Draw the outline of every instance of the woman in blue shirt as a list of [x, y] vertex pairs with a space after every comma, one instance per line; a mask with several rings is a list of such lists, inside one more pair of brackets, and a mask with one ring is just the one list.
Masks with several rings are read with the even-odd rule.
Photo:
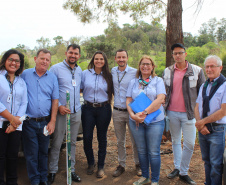
[[111, 117], [112, 110], [110, 105], [112, 98], [113, 87], [112, 76], [109, 69], [108, 64], [107, 58], [104, 52], [98, 50], [93, 56], [88, 66], [88, 70], [82, 71], [82, 79], [81, 88], [83, 92], [84, 104], [82, 107], [82, 117], [83, 135], [84, 149], [87, 159], [88, 165], [87, 174], [91, 176], [94, 172], [95, 163], [93, 151], [92, 147], [93, 133], [94, 128], [96, 125], [97, 133], [97, 137], [99, 146], [98, 157], [98, 170], [96, 175], [98, 179], [104, 177], [104, 163], [106, 154], [107, 140], [107, 132]]
[[[16, 50], [12, 49], [6, 52], [3, 56], [0, 63], [0, 72], [5, 70], [6, 74], [0, 75], [0, 138], [0, 184], [5, 184], [17, 185], [17, 161], [20, 142], [22, 126], [21, 122], [19, 118], [25, 115], [26, 110], [27, 106], [27, 90], [26, 85], [23, 79], [19, 76], [22, 72], [24, 67], [24, 55]], [[4, 168], [6, 165], [6, 183], [4, 181]]]
[[[127, 98], [126, 102], [128, 111], [130, 115], [129, 125], [135, 141], [137, 147], [140, 165], [142, 172], [142, 177], [137, 181], [132, 184], [135, 185], [145, 184], [150, 182], [149, 173], [149, 162], [151, 167], [151, 179], [152, 185], [158, 185], [159, 178], [160, 172], [161, 161], [160, 154], [160, 146], [163, 132], [164, 128], [164, 112], [162, 104], [164, 101], [166, 92], [165, 91], [165, 87], [162, 78], [156, 76], [154, 69], [155, 69], [155, 65], [153, 60], [148, 56], [143, 56], [139, 63], [139, 67], [137, 71], [136, 78], [131, 81], [128, 88], [127, 93]], [[147, 95], [152, 102], [146, 109], [141, 112], [134, 113], [129, 105], [129, 103], [137, 97], [141, 92]], [[160, 108], [161, 113], [154, 119], [149, 123], [143, 123], [147, 115], [150, 114]]]

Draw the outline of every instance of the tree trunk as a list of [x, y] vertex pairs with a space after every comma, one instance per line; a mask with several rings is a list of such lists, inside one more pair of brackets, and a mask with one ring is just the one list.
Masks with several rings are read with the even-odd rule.
[[166, 67], [167, 67], [173, 64], [174, 62], [172, 55], [171, 46], [176, 43], [182, 43], [183, 45], [183, 40], [182, 21], [182, 0], [168, 0], [167, 7], [167, 20], [166, 39]]

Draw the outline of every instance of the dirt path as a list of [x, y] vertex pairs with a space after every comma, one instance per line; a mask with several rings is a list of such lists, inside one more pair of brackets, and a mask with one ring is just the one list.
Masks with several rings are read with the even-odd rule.
[[[77, 183], [73, 182], [73, 185], [77, 184], [84, 185], [130, 185], [140, 177], [136, 177], [134, 161], [133, 160], [131, 143], [127, 132], [127, 145], [126, 143], [127, 152], [126, 171], [121, 176], [117, 178], [113, 178], [112, 175], [113, 172], [118, 165], [117, 158], [117, 145], [116, 138], [114, 132], [113, 124], [111, 123], [109, 127], [108, 134], [108, 143], [107, 154], [105, 163], [105, 174], [104, 178], [100, 179], [96, 179], [95, 172], [92, 176], [86, 175], [87, 164], [85, 156], [83, 149], [83, 141], [77, 141], [76, 162], [76, 170], [77, 174], [81, 177], [82, 181], [81, 183]], [[201, 154], [200, 149], [198, 144], [196, 144], [193, 156], [190, 165], [190, 169], [189, 174], [193, 180], [195, 180], [198, 185], [204, 184], [204, 170], [203, 163], [201, 159]], [[185, 184], [177, 178], [172, 180], [170, 180], [165, 176], [174, 168], [173, 163], [173, 154], [165, 154], [160, 156], [162, 160], [161, 167], [161, 172], [159, 184], [162, 185], [181, 185]], [[59, 170], [56, 176], [55, 181], [52, 185], [66, 185], [65, 155], [65, 150], [63, 150], [60, 155]], [[18, 185], [29, 185], [29, 181], [27, 175], [25, 163], [25, 159], [20, 157], [19, 161], [18, 172], [19, 179], [18, 180]], [[167, 142], [161, 145], [161, 150], [165, 151], [169, 149], [172, 149], [171, 142]], [[95, 132], [93, 148], [95, 152], [95, 159], [97, 159], [97, 153], [98, 147], [96, 137], [96, 132]]]

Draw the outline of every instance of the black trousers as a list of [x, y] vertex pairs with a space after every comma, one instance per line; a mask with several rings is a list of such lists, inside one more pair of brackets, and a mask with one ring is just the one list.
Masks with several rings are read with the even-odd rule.
[[83, 105], [82, 108], [82, 117], [83, 135], [84, 149], [87, 159], [88, 165], [92, 165], [95, 163], [92, 145], [93, 137], [93, 131], [95, 126], [96, 126], [97, 132], [97, 137], [99, 146], [98, 157], [98, 168], [100, 169], [104, 167], [104, 163], [106, 154], [107, 142], [107, 133], [108, 127], [110, 123], [111, 117], [112, 112], [110, 104], [106, 104], [105, 106], [101, 107], [94, 107], [87, 105]]
[[[15, 131], [9, 134], [6, 134], [0, 127], [0, 185], [17, 185], [17, 173], [18, 153], [20, 144], [21, 136], [21, 131]], [[6, 170], [6, 182], [5, 184], [4, 177], [4, 170]]]

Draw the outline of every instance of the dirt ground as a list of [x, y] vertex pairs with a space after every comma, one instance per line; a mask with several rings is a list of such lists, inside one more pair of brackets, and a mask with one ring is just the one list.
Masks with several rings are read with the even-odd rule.
[[[121, 176], [116, 178], [112, 177], [112, 173], [118, 165], [117, 156], [117, 144], [116, 137], [114, 131], [113, 123], [111, 121], [108, 131], [108, 142], [107, 153], [105, 163], [105, 176], [101, 179], [96, 178], [95, 173], [92, 175], [86, 175], [87, 164], [85, 155], [83, 149], [83, 141], [77, 141], [76, 156], [76, 173], [81, 177], [82, 181], [81, 183], [77, 183], [73, 182], [73, 185], [77, 184], [84, 185], [131, 185], [135, 181], [140, 178], [136, 175], [132, 152], [131, 142], [127, 131], [127, 140], [126, 147], [127, 151], [126, 170]], [[189, 174], [192, 179], [199, 185], [204, 184], [204, 169], [203, 162], [201, 159], [201, 154], [198, 142], [196, 142], [194, 153], [190, 165]], [[174, 169], [173, 160], [173, 153], [167, 154], [161, 154], [161, 171], [159, 185], [181, 185], [186, 184], [180, 181], [178, 177], [172, 180], [168, 179], [166, 176], [170, 171]], [[59, 170], [56, 176], [55, 181], [52, 185], [66, 185], [66, 165], [65, 148], [60, 154], [59, 166]], [[29, 182], [26, 170], [25, 159], [23, 158], [19, 158], [18, 175], [18, 185], [29, 185]], [[172, 149], [171, 142], [167, 141], [161, 145], [161, 152], [166, 153]], [[93, 148], [95, 153], [95, 158], [97, 162], [97, 157], [98, 145], [96, 137], [96, 131], [95, 131], [93, 144]]]

